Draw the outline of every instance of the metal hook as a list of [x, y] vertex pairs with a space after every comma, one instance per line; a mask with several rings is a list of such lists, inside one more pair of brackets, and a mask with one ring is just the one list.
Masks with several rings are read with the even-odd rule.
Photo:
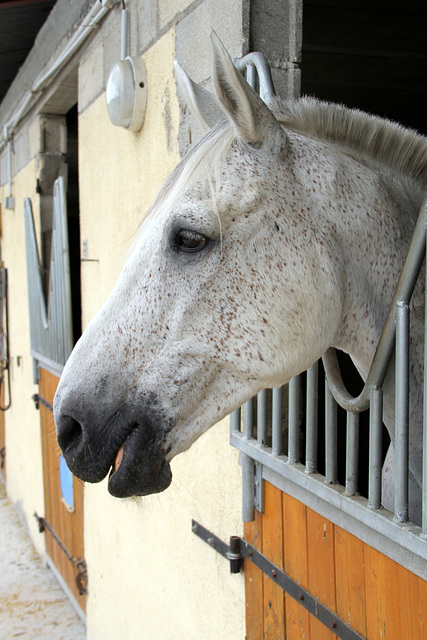
[[247, 73], [247, 80], [251, 87], [256, 91], [257, 89], [257, 78], [259, 81], [259, 94], [262, 100], [265, 102], [275, 96], [276, 96], [276, 93], [272, 77], [270, 66], [265, 56], [259, 52], [252, 52], [242, 58], [234, 60], [234, 64], [239, 71]]

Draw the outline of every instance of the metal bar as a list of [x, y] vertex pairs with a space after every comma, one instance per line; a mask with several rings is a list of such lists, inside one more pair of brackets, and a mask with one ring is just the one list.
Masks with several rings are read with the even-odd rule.
[[192, 519], [192, 531], [224, 557], [230, 560], [230, 567], [239, 560], [250, 561], [293, 599], [342, 640], [364, 640], [364, 638], [348, 625], [331, 610], [300, 585], [248, 542], [235, 536], [230, 537], [230, 544], [234, 544], [232, 553], [230, 547], [217, 536]]
[[276, 95], [270, 67], [267, 60], [264, 55], [258, 52], [252, 52], [242, 58], [234, 60], [234, 64], [239, 71], [246, 71], [247, 75], [247, 81], [255, 91], [257, 89], [252, 84], [253, 81], [252, 69], [255, 69], [259, 79], [259, 95], [264, 102], [270, 99]]
[[[253, 459], [247, 456], [241, 455], [240, 462], [242, 469], [242, 520], [245, 522], [250, 522], [254, 520], [255, 516], [255, 463]], [[254, 401], [252, 397], [243, 405], [243, 436], [248, 440], [253, 438]]]
[[263, 478], [263, 472], [262, 465], [258, 462], [254, 461], [254, 507], [258, 512], [263, 513], [265, 508], [265, 482]]
[[255, 518], [255, 492], [254, 488], [255, 478], [255, 463], [253, 459], [247, 455], [241, 454], [240, 458], [240, 462], [242, 469], [242, 518], [243, 522], [252, 522]]
[[288, 462], [294, 464], [300, 461], [300, 380], [300, 376], [295, 376], [289, 381], [288, 390], [289, 394], [288, 415]]
[[121, 16], [122, 20], [121, 25], [121, 59], [124, 60], [128, 55], [128, 17], [129, 13], [127, 9], [122, 9]]
[[326, 379], [325, 381], [325, 465], [325, 483], [336, 483], [338, 478], [338, 464], [337, 441], [337, 404], [330, 391]]
[[53, 412], [53, 405], [43, 397], [42, 396], [38, 394], [34, 394], [32, 397], [33, 401], [37, 404], [38, 403], [42, 404], [45, 407], [51, 412]]
[[307, 370], [307, 390], [306, 394], [307, 398], [306, 425], [306, 473], [312, 474], [317, 472], [317, 459], [318, 437], [318, 361]]
[[249, 439], [253, 437], [254, 412], [254, 399], [250, 398], [247, 402], [244, 403], [243, 408], [243, 432], [245, 437]]
[[258, 445], [263, 445], [267, 444], [267, 390], [265, 389], [258, 393], [257, 398], [257, 441]]
[[241, 410], [242, 409], [238, 408], [230, 414], [230, 431], [233, 432], [235, 431], [240, 432], [241, 422]]
[[408, 522], [409, 472], [409, 306], [407, 302], [399, 301], [396, 306], [396, 366], [395, 389], [395, 439], [394, 448], [395, 470], [395, 519], [400, 522]]
[[398, 301], [410, 301], [419, 274], [425, 257], [426, 242], [425, 221], [427, 214], [427, 198], [423, 204], [418, 218], [407, 257], [404, 264], [390, 309], [364, 388], [359, 396], [355, 398], [348, 393], [342, 378], [334, 349], [329, 349], [322, 358], [331, 391], [340, 406], [349, 411], [364, 411], [369, 407], [370, 389], [374, 387], [382, 387], [394, 349], [395, 337], [395, 308]]
[[246, 79], [248, 83], [255, 92], [258, 93], [258, 77], [257, 70], [255, 66], [251, 64], [247, 64], [246, 69]]
[[368, 495], [370, 508], [379, 509], [381, 506], [381, 488], [382, 462], [382, 436], [383, 426], [382, 422], [383, 404], [383, 392], [381, 388], [371, 388], [369, 432], [369, 478]]
[[272, 412], [272, 454], [277, 456], [282, 454], [283, 432], [283, 387], [273, 389], [272, 396], [272, 403], [273, 407]]
[[358, 473], [359, 451], [359, 413], [347, 412], [347, 432], [346, 455], [346, 493], [349, 495], [355, 495], [358, 490]]
[[83, 558], [77, 558], [72, 555], [48, 521], [44, 517], [38, 516], [37, 512], [34, 512], [34, 516], [38, 522], [39, 528], [39, 532], [42, 533], [48, 531], [70, 563], [75, 565], [77, 572], [75, 579], [78, 590], [80, 596], [88, 594], [87, 585], [87, 566]]
[[208, 530], [200, 524], [194, 520], [192, 520], [192, 532], [200, 538], [207, 543], [218, 553], [226, 559], [229, 551], [229, 546], [217, 536]]
[[256, 442], [244, 439], [242, 433], [234, 433], [231, 438], [231, 444], [244, 453], [262, 464], [264, 478], [277, 487], [359, 538], [371, 546], [381, 549], [387, 556], [399, 562], [424, 579], [427, 580], [427, 541], [421, 537], [421, 528], [411, 523], [400, 524], [394, 521], [391, 513], [384, 509], [376, 511], [368, 509], [368, 500], [359, 495], [349, 496], [341, 484], [324, 484], [324, 477], [319, 474], [306, 474], [304, 465], [288, 465], [286, 456], [272, 456], [270, 448], [257, 446]]

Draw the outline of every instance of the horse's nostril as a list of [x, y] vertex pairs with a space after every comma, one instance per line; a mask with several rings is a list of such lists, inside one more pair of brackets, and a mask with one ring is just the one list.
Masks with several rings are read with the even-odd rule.
[[64, 454], [68, 451], [78, 448], [82, 441], [83, 437], [83, 429], [80, 423], [69, 415], [62, 417], [60, 425], [57, 425], [57, 439], [60, 447]]

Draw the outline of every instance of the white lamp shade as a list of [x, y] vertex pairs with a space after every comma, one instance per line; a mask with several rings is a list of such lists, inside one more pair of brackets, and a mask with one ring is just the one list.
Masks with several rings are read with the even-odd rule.
[[142, 126], [144, 120], [145, 114], [147, 95], [145, 66], [141, 58], [129, 58], [116, 62], [111, 72], [107, 83], [106, 94], [107, 106], [111, 122], [115, 125], [124, 127], [133, 131], [138, 131]]

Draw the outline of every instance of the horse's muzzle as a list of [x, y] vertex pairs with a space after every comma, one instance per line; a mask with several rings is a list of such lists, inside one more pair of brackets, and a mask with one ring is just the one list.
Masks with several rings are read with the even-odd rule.
[[163, 491], [169, 486], [172, 476], [169, 464], [165, 459], [166, 453], [163, 439], [170, 428], [165, 428], [166, 421], [153, 400], [134, 406], [128, 405], [117, 410], [107, 420], [102, 420], [98, 414], [96, 418], [84, 414], [84, 410], [74, 408], [72, 412], [66, 410], [67, 396], [59, 398], [55, 396], [54, 411], [58, 442], [68, 466], [74, 475], [84, 481], [94, 483], [102, 481], [109, 473], [108, 490], [115, 497], [125, 497], [146, 495]]

